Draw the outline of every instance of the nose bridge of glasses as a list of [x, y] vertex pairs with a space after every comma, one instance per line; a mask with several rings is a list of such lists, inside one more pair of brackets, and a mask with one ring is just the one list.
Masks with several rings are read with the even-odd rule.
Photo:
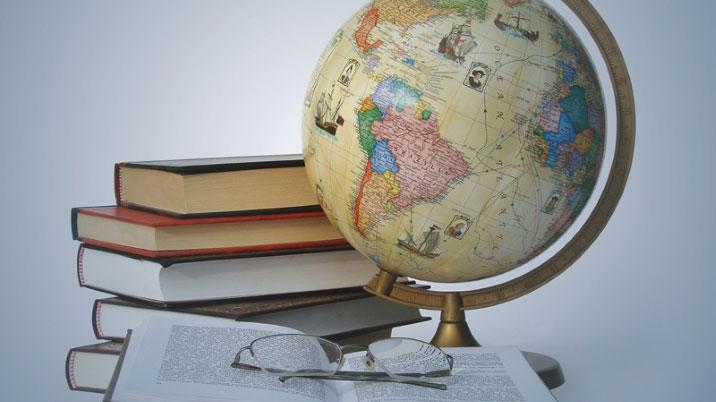
[[376, 359], [374, 355], [369, 351], [371, 350], [367, 350], [366, 354], [363, 358], [363, 363], [368, 367], [371, 369], [375, 369], [376, 367]]
[[336, 370], [340, 370], [343, 366], [345, 362], [345, 356], [347, 353], [351, 353], [363, 351], [367, 351], [369, 347], [364, 345], [350, 344], [346, 344], [344, 345], [338, 345], [338, 349], [340, 352], [340, 356]]

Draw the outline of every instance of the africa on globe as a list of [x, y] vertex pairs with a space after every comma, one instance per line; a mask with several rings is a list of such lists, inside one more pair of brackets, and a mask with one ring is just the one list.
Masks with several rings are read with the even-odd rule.
[[306, 96], [303, 123], [304, 154], [309, 177], [329, 218], [355, 248], [376, 262], [383, 270], [399, 275], [438, 282], [471, 281], [505, 273], [537, 257], [565, 233], [585, 207], [595, 187], [605, 148], [605, 110], [600, 84], [591, 61], [578, 38], [560, 16], [541, 0], [375, 0], [363, 8], [339, 29], [319, 61]]

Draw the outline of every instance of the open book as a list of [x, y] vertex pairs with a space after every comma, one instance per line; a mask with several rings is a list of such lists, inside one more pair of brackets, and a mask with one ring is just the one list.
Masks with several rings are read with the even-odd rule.
[[[264, 373], [232, 368], [231, 364], [237, 352], [256, 338], [277, 333], [299, 333], [289, 328], [262, 324], [238, 322], [219, 327], [201, 320], [180, 320], [154, 317], [149, 319], [129, 336], [112, 381], [104, 400], [108, 402], [191, 401], [205, 402], [222, 401], [347, 402], [406, 401], [471, 401], [500, 402], [508, 401], [555, 402], [554, 398], [516, 348], [445, 348], [446, 352], [454, 357], [453, 375], [441, 379], [449, 388], [445, 391], [403, 384], [363, 382], [329, 381], [301, 378], [293, 378], [281, 383], [276, 377]], [[362, 359], [364, 352], [346, 355], [345, 370], [359, 371], [366, 370]]]

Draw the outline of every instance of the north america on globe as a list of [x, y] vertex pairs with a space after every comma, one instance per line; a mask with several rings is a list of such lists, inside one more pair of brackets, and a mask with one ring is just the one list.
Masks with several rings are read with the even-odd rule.
[[540, 0], [376, 0], [366, 5], [338, 30], [319, 61], [306, 94], [303, 124], [304, 155], [309, 175], [327, 215], [355, 248], [376, 262], [382, 269], [400, 275], [440, 282], [476, 280], [508, 272], [540, 255], [566, 232], [586, 206], [596, 186], [605, 148], [604, 100], [595, 69], [581, 42], [557, 13]]

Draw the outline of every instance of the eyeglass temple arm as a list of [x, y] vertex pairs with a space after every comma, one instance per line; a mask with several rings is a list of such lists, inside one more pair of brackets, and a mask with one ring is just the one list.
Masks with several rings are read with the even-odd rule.
[[416, 380], [399, 379], [388, 376], [384, 373], [380, 372], [356, 372], [340, 371], [330, 376], [299, 376], [295, 377], [289, 376], [285, 376], [279, 377], [279, 380], [283, 382], [290, 378], [311, 378], [328, 380], [359, 381], [382, 382], [398, 383], [419, 386], [432, 388], [442, 390], [447, 390], [447, 386], [445, 384]]
[[247, 346], [240, 349], [236, 355], [234, 360], [231, 365], [232, 368], [238, 368], [256, 371], [260, 371], [262, 369], [256, 366], [240, 362], [241, 354], [246, 351], [250, 351], [253, 354], [251, 350], [251, 346]]

